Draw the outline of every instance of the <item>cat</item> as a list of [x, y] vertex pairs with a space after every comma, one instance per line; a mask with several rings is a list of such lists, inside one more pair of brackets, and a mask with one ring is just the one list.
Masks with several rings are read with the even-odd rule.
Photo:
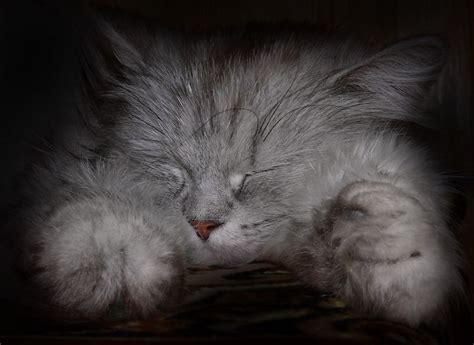
[[75, 120], [60, 132], [61, 137], [49, 153], [46, 163], [37, 165], [26, 189], [23, 210], [18, 214], [24, 229], [19, 236], [22, 265], [38, 288], [48, 292], [53, 304], [82, 317], [141, 317], [176, 304], [182, 294], [185, 270], [188, 265], [239, 265], [259, 259], [279, 263], [294, 271], [306, 285], [335, 294], [363, 313], [415, 326], [442, 322], [451, 297], [462, 293], [458, 246], [447, 225], [447, 184], [424, 149], [406, 135], [399, 123], [423, 123], [429, 92], [445, 61], [445, 45], [435, 37], [415, 37], [378, 49], [346, 36], [309, 29], [275, 31], [263, 29], [210, 33], [180, 33], [134, 19], [117, 20], [99, 15], [94, 21], [91, 39], [84, 45], [82, 62], [84, 79], [79, 110], [83, 120]]

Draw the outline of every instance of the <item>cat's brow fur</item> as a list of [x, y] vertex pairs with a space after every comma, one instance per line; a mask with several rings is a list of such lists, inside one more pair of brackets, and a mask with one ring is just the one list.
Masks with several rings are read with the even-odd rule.
[[[129, 315], [144, 315], [171, 302], [181, 287], [185, 264], [239, 264], [262, 258], [282, 263], [295, 270], [308, 285], [331, 291], [368, 313], [412, 324], [439, 320], [450, 295], [460, 293], [461, 287], [455, 243], [446, 226], [445, 185], [422, 150], [409, 140], [394, 122], [422, 122], [427, 93], [444, 62], [444, 46], [432, 36], [410, 39], [384, 49], [367, 48], [355, 39], [305, 29], [275, 33], [248, 30], [211, 34], [184, 34], [138, 23], [97, 18], [91, 38], [83, 50], [83, 97], [79, 107], [84, 119], [63, 130], [64, 141], [56, 146], [47, 164], [37, 168], [27, 193], [32, 206], [22, 212], [28, 230], [23, 233], [23, 260], [39, 286], [52, 292], [54, 303], [87, 316], [105, 316], [115, 309]], [[188, 221], [209, 219], [222, 223], [205, 242], [198, 237]]]

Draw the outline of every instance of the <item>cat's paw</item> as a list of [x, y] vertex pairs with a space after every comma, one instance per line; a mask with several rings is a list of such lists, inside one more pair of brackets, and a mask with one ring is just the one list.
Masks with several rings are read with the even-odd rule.
[[408, 193], [388, 183], [372, 182], [357, 182], [346, 187], [340, 194], [331, 216], [332, 229], [330, 242], [335, 251], [336, 258], [343, 267], [346, 275], [346, 281], [341, 293], [354, 304], [373, 314], [414, 325], [437, 318], [442, 310], [449, 293], [461, 286], [456, 264], [455, 245], [440, 217]]
[[79, 314], [82, 317], [121, 317], [144, 316], [158, 309], [168, 306], [176, 300], [182, 287], [183, 267], [181, 256], [175, 245], [160, 227], [166, 227], [170, 230], [177, 226], [164, 218], [158, 227], [146, 214], [130, 205], [110, 202], [104, 199], [97, 198], [68, 205], [57, 211], [48, 222], [48, 230], [44, 232], [38, 266], [42, 272], [38, 277], [39, 283], [52, 293], [53, 302], [62, 307]]

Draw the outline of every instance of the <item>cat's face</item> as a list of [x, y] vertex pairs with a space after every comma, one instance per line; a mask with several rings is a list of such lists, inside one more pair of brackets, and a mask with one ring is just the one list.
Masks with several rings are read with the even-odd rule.
[[301, 188], [300, 177], [311, 167], [304, 160], [301, 168], [299, 155], [307, 149], [308, 122], [294, 121], [295, 117], [305, 113], [293, 111], [305, 100], [287, 96], [290, 86], [287, 80], [297, 72], [296, 64], [285, 65], [279, 58], [275, 66], [286, 73], [275, 73], [263, 60], [253, 65], [243, 64], [237, 59], [218, 64], [208, 59], [204, 52], [197, 58], [183, 64], [180, 54], [160, 65], [160, 61], [147, 61], [147, 74], [136, 73], [129, 84], [125, 85], [120, 96], [125, 99], [125, 113], [118, 129], [119, 143], [130, 156], [150, 174], [149, 182], [164, 183], [168, 190], [167, 196], [157, 196], [161, 204], [177, 208], [188, 224], [188, 237], [194, 262], [202, 264], [239, 264], [255, 260], [265, 247], [290, 220], [295, 197]]

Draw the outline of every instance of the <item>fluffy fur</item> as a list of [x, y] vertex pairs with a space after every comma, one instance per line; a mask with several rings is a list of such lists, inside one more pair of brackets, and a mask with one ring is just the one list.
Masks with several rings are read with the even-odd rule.
[[[257, 259], [276, 261], [294, 269], [308, 285], [335, 293], [365, 312], [414, 325], [440, 320], [450, 295], [461, 293], [456, 244], [446, 226], [445, 186], [423, 151], [410, 141], [395, 122], [421, 122], [427, 94], [444, 61], [443, 45], [431, 36], [407, 40], [381, 50], [369, 49], [354, 40], [311, 31], [268, 33], [250, 31], [225, 34], [187, 35], [127, 21], [118, 24], [99, 18], [94, 38], [84, 50], [84, 97], [79, 108], [86, 121], [63, 130], [64, 142], [57, 145], [46, 165], [37, 168], [27, 195], [31, 205], [22, 214], [27, 223], [22, 242], [24, 265], [32, 274], [36, 283], [51, 293], [53, 303], [88, 317], [106, 316], [119, 309], [125, 316], [142, 316], [171, 303], [179, 293], [186, 264], [241, 264]], [[207, 240], [200, 239], [189, 222], [195, 220], [213, 220], [220, 223]]]

